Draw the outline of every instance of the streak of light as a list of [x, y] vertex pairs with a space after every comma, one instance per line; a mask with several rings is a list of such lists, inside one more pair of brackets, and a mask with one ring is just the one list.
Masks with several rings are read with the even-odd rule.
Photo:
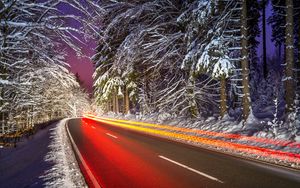
[[[285, 161], [300, 163], [300, 155], [294, 153], [275, 150], [271, 149], [248, 145], [219, 140], [192, 135], [182, 134], [183, 133], [170, 132], [166, 130], [159, 130], [148, 127], [166, 127], [165, 125], [161, 125], [144, 123], [140, 122], [139, 125], [146, 125], [143, 127], [134, 125], [135, 123], [130, 124], [122, 122], [123, 120], [114, 121], [106, 120], [109, 118], [99, 118], [95, 116], [91, 116], [85, 116], [85, 118], [89, 119], [106, 124], [115, 126], [132, 130], [142, 132], [148, 134], [156, 135], [169, 138], [176, 139], [189, 142], [191, 141], [197, 144], [203, 144], [212, 147], [217, 148], [221, 148], [241, 153], [245, 153], [254, 155], [258, 156], [269, 157]], [[184, 128], [173, 128], [182, 130], [180, 129], [187, 130]]]
[[186, 128], [177, 127], [166, 125], [153, 124], [149, 123], [142, 122], [138, 122], [126, 120], [122, 120], [92, 116], [88, 116], [90, 117], [97, 118], [101, 118], [101, 119], [110, 121], [124, 123], [149, 127], [153, 127], [163, 129], [188, 133], [194, 133], [211, 136], [217, 137], [221, 137], [231, 139], [239, 139], [245, 141], [250, 141], [258, 143], [270, 144], [278, 146], [283, 146], [283, 147], [287, 146], [290, 147], [299, 148], [300, 150], [300, 144], [298, 143], [292, 143], [291, 145], [291, 141], [281, 140], [277, 139], [261, 138], [253, 136], [246, 136], [237, 134], [225, 133], [217, 132], [202, 130], [198, 130]]

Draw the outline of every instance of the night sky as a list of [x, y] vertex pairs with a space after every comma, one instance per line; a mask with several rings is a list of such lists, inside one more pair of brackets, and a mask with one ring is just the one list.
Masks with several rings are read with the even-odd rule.
[[[78, 73], [81, 81], [83, 82], [83, 87], [88, 91], [86, 92], [92, 93], [92, 87], [93, 83], [92, 76], [94, 70], [92, 62], [89, 57], [92, 57], [94, 53], [94, 50], [96, 46], [96, 42], [94, 41], [87, 41], [85, 45], [78, 43], [86, 57], [78, 57], [75, 52], [74, 50], [73, 50], [69, 47], [65, 47], [66, 49], [67, 55], [66, 60], [67, 62], [70, 66], [70, 71], [74, 73], [74, 74]], [[83, 16], [77, 10], [64, 3], [61, 3], [58, 7], [59, 10], [64, 14], [71, 14], [79, 16]], [[79, 29], [81, 26], [79, 22], [72, 20], [68, 20], [68, 24]], [[75, 34], [76, 36], [77, 37], [84, 41], [82, 36]]]
[[[80, 79], [83, 83], [83, 87], [90, 93], [92, 93], [92, 87], [93, 83], [92, 76], [94, 70], [93, 65], [90, 59], [86, 57], [81, 58], [76, 56], [75, 52], [69, 49], [70, 50], [67, 50], [68, 55], [67, 58], [67, 62], [70, 66], [70, 70], [75, 74], [78, 73], [80, 77]], [[85, 52], [87, 56], [91, 57], [93, 54], [94, 53], [93, 50], [95, 46], [96, 45], [92, 42], [90, 42], [90, 46], [86, 47], [84, 47], [84, 52]]]

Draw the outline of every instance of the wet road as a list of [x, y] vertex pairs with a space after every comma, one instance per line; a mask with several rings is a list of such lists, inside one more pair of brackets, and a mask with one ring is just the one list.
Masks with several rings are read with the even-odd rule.
[[195, 147], [142, 134], [84, 118], [85, 119], [70, 119], [67, 125], [71, 135], [83, 158], [97, 181], [101, 187], [113, 188], [128, 187], [132, 188], [137, 187], [145, 188], [149, 187], [169, 188], [216, 187], [240, 187], [244, 188], [267, 187], [278, 187], [287, 188], [300, 187], [300, 172], [285, 169], [245, 160]]

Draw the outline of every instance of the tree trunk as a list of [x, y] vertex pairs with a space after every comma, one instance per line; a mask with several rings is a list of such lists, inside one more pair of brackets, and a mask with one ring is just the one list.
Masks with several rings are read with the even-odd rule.
[[116, 110], [116, 101], [115, 98], [116, 100], [115, 94], [113, 91], [112, 98], [113, 111], [115, 114]]
[[129, 96], [128, 89], [125, 85], [124, 99], [124, 114], [129, 114], [130, 113], [129, 110]]
[[32, 104], [31, 108], [32, 112], [31, 125], [33, 128], [34, 126], [34, 106]]
[[188, 83], [187, 90], [188, 97], [189, 103], [190, 108], [189, 106], [191, 116], [195, 118], [198, 117], [199, 114], [197, 105], [195, 97], [195, 90], [194, 92], [195, 86], [195, 78], [194, 73], [191, 73]]
[[[2, 84], [0, 84], [0, 109], [1, 107], [2, 108], [5, 103], [5, 102], [4, 98], [5, 100], [4, 92], [5, 86]], [[6, 80], [8, 76], [7, 72], [8, 72], [6, 67], [4, 65], [0, 65], [0, 79], [5, 80]], [[5, 118], [6, 114], [4, 111], [4, 109], [1, 109], [0, 113], [0, 115], [2, 118], [1, 122], [2, 130], [3, 134], [5, 132], [6, 122]], [[5, 44], [4, 46], [6, 46]]]
[[285, 80], [284, 78], [285, 90], [286, 110], [286, 112], [290, 112], [293, 110], [294, 96], [294, 88], [293, 73], [294, 53], [294, 40], [293, 25], [294, 27], [293, 18], [293, 0], [286, 0], [287, 13], [286, 16], [286, 28], [285, 32], [286, 36], [286, 55]]
[[249, 58], [248, 52], [248, 41], [247, 36], [248, 38], [247, 23], [247, 0], [243, 0], [242, 3], [241, 27], [241, 33], [242, 37], [241, 42], [242, 48], [241, 53], [242, 59], [241, 63], [242, 71], [242, 75], [243, 95], [243, 101], [242, 99], [243, 107], [243, 117], [245, 121], [248, 117], [250, 112], [250, 100], [249, 81], [249, 65], [248, 56]]
[[297, 96], [299, 101], [300, 99], [300, 23], [298, 23], [298, 53], [297, 68]]
[[110, 101], [108, 99], [106, 106], [106, 113], [110, 111]]
[[[8, 34], [8, 26], [3, 26], [5, 27], [1, 27], [2, 41], [1, 40], [2, 46], [3, 48], [7, 47], [6, 38]], [[2, 117], [2, 122], [1, 122], [3, 133], [5, 132], [5, 128], [7, 131], [7, 120], [6, 115], [7, 117], [8, 113], [4, 111], [6, 109], [2, 109], [0, 112], [0, 114]], [[6, 80], [8, 77], [8, 69], [6, 65], [1, 63], [0, 68], [0, 78], [4, 80]], [[5, 102], [4, 90], [5, 88], [3, 84], [1, 84], [0, 87], [0, 107], [1, 109], [4, 104]], [[1, 10], [5, 6], [1, 0], [0, 3], [0, 8]], [[1, 14], [0, 19], [0, 20], [2, 19]]]
[[5, 132], [5, 121], [4, 114], [2, 111], [1, 116], [2, 116], [1, 119], [2, 123], [1, 121], [2, 127], [2, 134], [6, 133]]
[[29, 110], [27, 109], [26, 121], [26, 125], [28, 129], [29, 127]]
[[220, 96], [221, 101], [220, 102], [220, 115], [222, 119], [224, 116], [227, 112], [227, 103], [226, 88], [226, 79], [223, 75], [220, 79], [220, 83], [221, 87]]
[[267, 3], [265, 2], [268, 0], [263, 0], [262, 4], [263, 8], [262, 13], [262, 21], [263, 25], [262, 23], [263, 37], [263, 73], [265, 80], [267, 77], [268, 72], [267, 67], [267, 62], [266, 47], [267, 49], [266, 42], [266, 7]]
[[[2, 128], [2, 132], [4, 135], [5, 124], [5, 120], [4, 116], [5, 118], [5, 113], [2, 111], [0, 111], [1, 123]], [[4, 95], [3, 90], [4, 88], [1, 84], [0, 89], [0, 96], [1, 94], [0, 99], [0, 106], [2, 109], [3, 104], [4, 106], [4, 102], [3, 98], [4, 100]], [[1, 72], [2, 74], [2, 71]]]
[[115, 113], [119, 113], [119, 101], [118, 96], [116, 93], [115, 98], [116, 109]]

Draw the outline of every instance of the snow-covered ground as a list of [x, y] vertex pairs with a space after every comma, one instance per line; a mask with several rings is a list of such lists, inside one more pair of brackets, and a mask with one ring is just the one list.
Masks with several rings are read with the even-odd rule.
[[28, 139], [23, 138], [16, 148], [0, 148], [0, 188], [25, 187], [64, 187], [68, 188], [79, 187], [87, 187], [87, 186], [78, 166], [76, 159], [74, 155], [68, 138], [64, 126], [67, 119], [64, 119], [45, 128], [40, 130], [32, 137]]
[[51, 136], [52, 140], [49, 146], [50, 150], [45, 157], [45, 161], [48, 161], [54, 164], [50, 169], [46, 170], [45, 175], [41, 176], [42, 179], [46, 181], [45, 187], [66, 187], [70, 188], [77, 187], [87, 187], [84, 179], [81, 173], [78, 165], [68, 137], [65, 128], [65, 124], [68, 119], [63, 119], [65, 120], [60, 121], [56, 127], [51, 130]]

